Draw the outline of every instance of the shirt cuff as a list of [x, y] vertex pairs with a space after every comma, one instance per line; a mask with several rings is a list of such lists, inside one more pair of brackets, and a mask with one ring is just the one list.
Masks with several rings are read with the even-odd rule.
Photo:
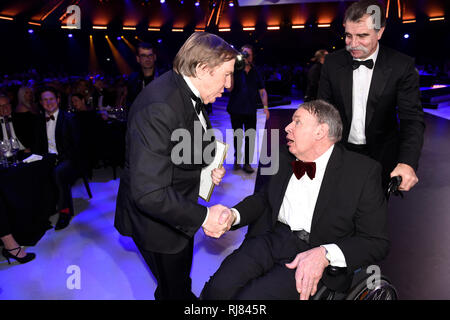
[[240, 214], [238, 210], [234, 208], [231, 208], [231, 209], [236, 215], [236, 219], [233, 224], [233, 226], [238, 225], [240, 222]]
[[337, 267], [347, 267], [345, 257], [340, 248], [335, 244], [328, 244], [324, 245], [320, 245], [326, 249], [327, 253], [326, 258], [330, 261], [330, 265]]

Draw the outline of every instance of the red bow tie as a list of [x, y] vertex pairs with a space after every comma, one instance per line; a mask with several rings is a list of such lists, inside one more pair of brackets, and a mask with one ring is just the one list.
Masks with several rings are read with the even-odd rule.
[[316, 171], [316, 163], [314, 162], [304, 162], [300, 160], [297, 161], [295, 160], [291, 162], [294, 173], [297, 179], [300, 179], [305, 173], [306, 172], [310, 179], [314, 179]]
[[46, 117], [46, 122], [47, 122], [51, 120], [55, 120], [55, 117], [52, 115]]

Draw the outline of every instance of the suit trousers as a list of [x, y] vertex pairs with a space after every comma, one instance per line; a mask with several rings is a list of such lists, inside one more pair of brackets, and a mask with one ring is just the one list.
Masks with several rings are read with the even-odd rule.
[[299, 294], [296, 289], [295, 273], [296, 269], [289, 269], [285, 265], [293, 260], [298, 253], [311, 249], [310, 245], [298, 238], [287, 225], [277, 222], [274, 229], [269, 233], [245, 239], [241, 246], [225, 259], [217, 271], [206, 284], [201, 295], [201, 299], [210, 300], [226, 300], [230, 299], [245, 300], [299, 300]]
[[[252, 114], [230, 114], [231, 122], [234, 133], [234, 148], [235, 152], [234, 156], [236, 161], [241, 164], [242, 154], [241, 150], [243, 140], [245, 140], [244, 153], [244, 164], [251, 164], [253, 157], [254, 150], [256, 141], [256, 121], [257, 123], [256, 113]], [[238, 136], [235, 131], [242, 128], [244, 134]], [[252, 131], [248, 132], [249, 129], [254, 129], [255, 135], [251, 134]]]
[[155, 300], [197, 300], [196, 296], [192, 293], [191, 288], [192, 281], [190, 276], [193, 254], [193, 237], [183, 250], [175, 254], [167, 254], [148, 251], [138, 245], [137, 246], [143, 257], [157, 281], [157, 287], [154, 294]]
[[58, 200], [57, 204], [58, 210], [69, 208], [72, 215], [74, 214], [73, 209], [72, 195], [71, 190], [72, 186], [75, 182], [81, 175], [70, 160], [65, 160], [58, 163], [55, 168], [53, 172], [53, 176], [58, 192]]

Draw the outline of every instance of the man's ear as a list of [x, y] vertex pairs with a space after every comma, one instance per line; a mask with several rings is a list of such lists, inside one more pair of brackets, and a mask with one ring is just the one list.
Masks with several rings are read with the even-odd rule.
[[327, 124], [325, 123], [321, 123], [323, 124], [319, 124], [316, 130], [316, 136], [317, 140], [319, 140], [323, 139], [323, 138], [328, 136], [329, 128]]
[[379, 31], [377, 33], [377, 39], [380, 40], [382, 36], [385, 29], [385, 27], [381, 27]]

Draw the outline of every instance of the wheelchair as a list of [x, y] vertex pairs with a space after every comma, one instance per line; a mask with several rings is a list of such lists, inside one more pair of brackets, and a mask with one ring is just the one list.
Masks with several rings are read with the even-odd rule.
[[[352, 282], [349, 289], [345, 292], [338, 292], [330, 289], [324, 285], [316, 293], [311, 299], [314, 300], [397, 300], [398, 296], [397, 291], [389, 279], [385, 276], [381, 274], [372, 274], [370, 266], [368, 266], [356, 270], [353, 275]], [[401, 177], [397, 176], [391, 178], [386, 193], [387, 200], [389, 200], [391, 194], [403, 197], [403, 194], [397, 189], [401, 183]], [[347, 271], [343, 268], [329, 266], [324, 270], [331, 276], [336, 276]], [[377, 265], [374, 267], [380, 269]]]

